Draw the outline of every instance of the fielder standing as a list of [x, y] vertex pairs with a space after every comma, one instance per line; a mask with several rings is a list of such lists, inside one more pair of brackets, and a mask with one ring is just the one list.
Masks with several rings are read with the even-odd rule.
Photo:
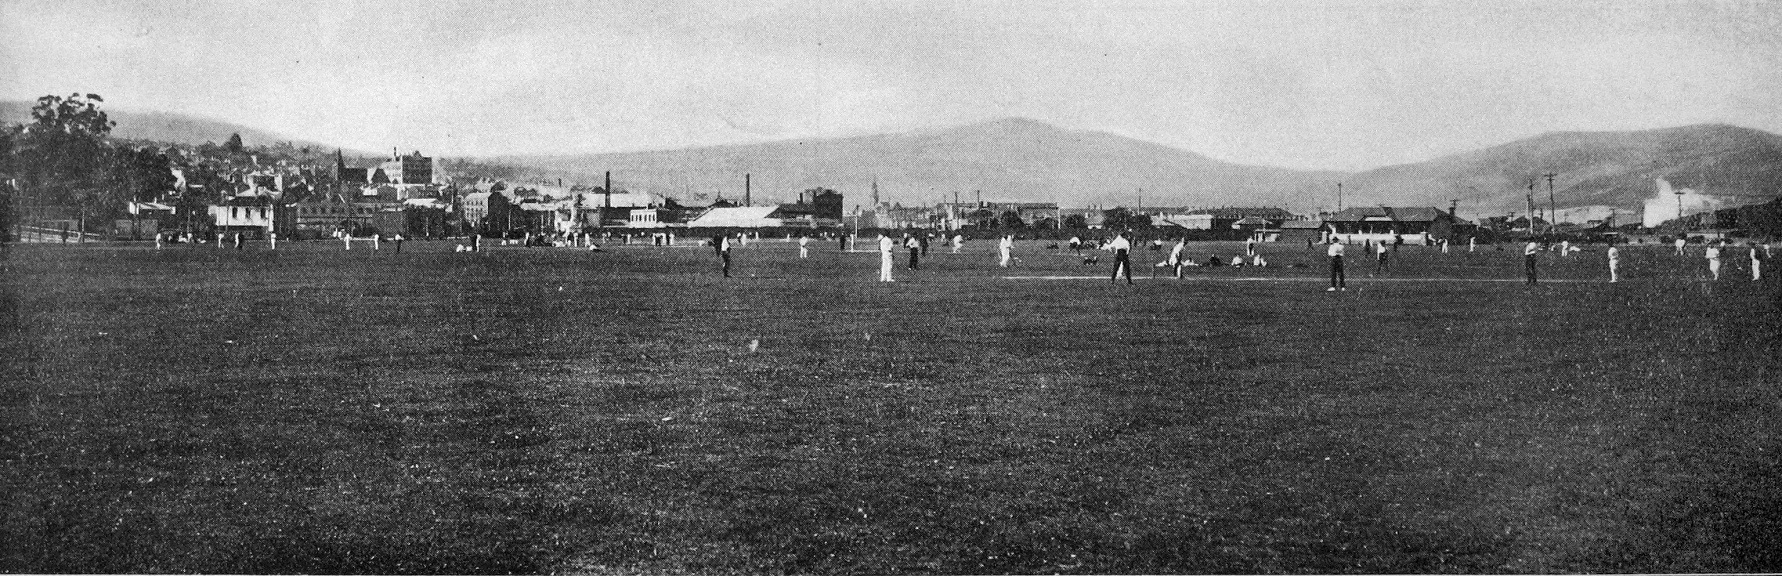
[[1129, 285], [1133, 285], [1132, 272], [1129, 253], [1131, 246], [1126, 233], [1120, 233], [1104, 248], [1114, 253], [1115, 259], [1113, 273], [1110, 280], [1111, 283], [1116, 283], [1123, 269]]
[[1330, 261], [1330, 269], [1331, 285], [1326, 291], [1346, 291], [1346, 280], [1344, 260], [1345, 245], [1339, 240], [1333, 239], [1326, 251]]
[[1750, 244], [1750, 256], [1752, 279], [1754, 281], [1761, 281], [1761, 265], [1766, 256], [1763, 249], [1756, 243], [1754, 242]]
[[889, 236], [881, 233], [879, 237], [879, 249], [881, 257], [880, 276], [880, 282], [894, 282], [893, 275], [895, 243]]
[[1524, 246], [1526, 283], [1530, 285], [1537, 285], [1537, 256], [1540, 250], [1538, 242], [1531, 240]]
[[1185, 237], [1177, 241], [1172, 249], [1168, 258], [1168, 262], [1173, 268], [1174, 276], [1178, 279], [1182, 278], [1182, 271], [1183, 265], [1182, 256], [1185, 250]]
[[1618, 273], [1619, 251], [1617, 246], [1611, 241], [1607, 251], [1608, 267], [1611, 278], [1610, 282], [1614, 283], [1618, 282]]
[[1712, 281], [1717, 281], [1720, 279], [1721, 257], [1721, 251], [1718, 245], [1714, 243], [1709, 243], [1705, 249], [1704, 256], [1707, 261]]
[[728, 234], [724, 234], [720, 238], [716, 248], [722, 262], [722, 271], [725, 278], [730, 278], [732, 243]]

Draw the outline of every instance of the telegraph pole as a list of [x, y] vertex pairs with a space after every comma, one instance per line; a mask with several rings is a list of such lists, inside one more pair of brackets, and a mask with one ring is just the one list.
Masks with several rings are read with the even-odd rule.
[[1343, 183], [1339, 181], [1336, 185], [1338, 194], [1337, 211], [1340, 212], [1343, 210]]
[[1546, 178], [1549, 185], [1549, 208], [1550, 216], [1549, 229], [1551, 230], [1557, 223], [1556, 205], [1554, 201], [1554, 180], [1557, 175], [1556, 173], [1547, 173], [1543, 175]]
[[1530, 235], [1534, 235], [1535, 225], [1533, 218], [1535, 217], [1533, 196], [1536, 182], [1535, 178], [1530, 178], [1528, 182], [1526, 198], [1526, 214], [1529, 221], [1529, 231]]

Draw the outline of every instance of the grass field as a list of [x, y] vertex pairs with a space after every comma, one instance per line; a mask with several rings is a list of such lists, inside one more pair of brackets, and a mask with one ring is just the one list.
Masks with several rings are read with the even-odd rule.
[[[614, 573], [1742, 572], [1782, 570], [1780, 288], [1733, 267], [1721, 283], [1703, 282], [1704, 261], [1649, 245], [1624, 248], [1624, 282], [1607, 284], [1600, 251], [1542, 263], [1543, 285], [1523, 286], [1519, 251], [1404, 249], [1385, 279], [1352, 255], [1350, 292], [1325, 293], [1321, 251], [1267, 245], [1271, 269], [1192, 269], [1187, 280], [1149, 277], [1158, 253], [1141, 252], [1138, 284], [1004, 277], [1091, 276], [1109, 271], [1028, 244], [1014, 269], [996, 269], [988, 241], [930, 259], [892, 284], [876, 283], [876, 254], [839, 252], [824, 242], [802, 261], [791, 244], [765, 241], [738, 250], [735, 279], [720, 278], [710, 249], [615, 246], [605, 253], [539, 248], [452, 254], [449, 243], [410, 242], [402, 255], [320, 243], [263, 247], [11, 246], [0, 263], [0, 572]], [[1231, 257], [1239, 244], [1201, 244], [1190, 255]]]

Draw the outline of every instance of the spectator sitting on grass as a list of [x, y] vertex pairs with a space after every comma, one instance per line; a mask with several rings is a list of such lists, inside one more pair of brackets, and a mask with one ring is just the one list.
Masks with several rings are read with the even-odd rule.
[[1215, 255], [1210, 256], [1207, 264], [1208, 267], [1219, 267], [1223, 265], [1223, 262]]

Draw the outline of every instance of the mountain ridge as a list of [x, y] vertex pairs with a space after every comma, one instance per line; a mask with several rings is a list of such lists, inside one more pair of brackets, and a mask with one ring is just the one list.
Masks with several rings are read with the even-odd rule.
[[[1474, 150], [1354, 172], [1291, 169], [1224, 161], [1171, 146], [1097, 130], [1067, 128], [1026, 117], [1006, 116], [953, 126], [929, 127], [899, 132], [612, 153], [484, 156], [473, 159], [518, 165], [528, 177], [569, 179], [596, 184], [610, 170], [619, 186], [693, 201], [743, 197], [743, 174], [752, 174], [752, 196], [763, 201], [792, 200], [804, 189], [822, 187], [843, 191], [851, 205], [867, 205], [875, 181], [885, 201], [915, 204], [982, 198], [988, 201], [1056, 202], [1067, 207], [1124, 205], [1186, 207], [1279, 206], [1307, 214], [1336, 206], [1336, 183], [1344, 183], [1344, 205], [1447, 206], [1456, 200], [1469, 215], [1522, 212], [1530, 181], [1545, 189], [1545, 174], [1555, 174], [1553, 196], [1559, 208], [1594, 207], [1637, 210], [1658, 194], [1656, 178], [1735, 204], [1756, 204], [1782, 196], [1782, 136], [1722, 122], [1632, 131], [1555, 131]], [[237, 124], [166, 111], [106, 110], [118, 124], [118, 138], [189, 143], [220, 142], [239, 132], [250, 145], [284, 141], [326, 149], [335, 146], [299, 140]], [[0, 100], [0, 122], [28, 122], [30, 103]]]
[[1339, 174], [1228, 163], [1189, 151], [1094, 130], [1067, 129], [1024, 117], [1003, 117], [958, 126], [828, 139], [790, 139], [772, 142], [688, 148], [673, 151], [541, 156], [503, 156], [500, 161], [535, 166], [564, 177], [585, 178], [610, 170], [630, 187], [671, 193], [689, 190], [693, 184], [725, 183], [719, 190], [727, 197], [741, 196], [740, 175], [753, 174], [765, 197], [791, 197], [799, 190], [819, 186], [841, 189], [855, 199], [876, 180], [890, 199], [911, 204], [951, 200], [954, 192], [969, 200], [981, 189], [989, 201], [1054, 201], [1066, 206], [1128, 204], [1210, 206], [1242, 203], [1283, 204], [1299, 189]]
[[1547, 189], [1545, 175], [1554, 174], [1552, 197], [1559, 208], [1594, 206], [1636, 210], [1659, 193], [1655, 180], [1662, 178], [1679, 187], [1688, 187], [1736, 204], [1759, 203], [1782, 195], [1782, 135], [1723, 123], [1706, 123], [1637, 131], [1559, 131], [1415, 163], [1387, 166], [1354, 174], [1345, 180], [1362, 203], [1399, 203], [1415, 200], [1446, 206], [1443, 195], [1484, 211], [1522, 211], [1528, 184], [1534, 183], [1539, 194]]

